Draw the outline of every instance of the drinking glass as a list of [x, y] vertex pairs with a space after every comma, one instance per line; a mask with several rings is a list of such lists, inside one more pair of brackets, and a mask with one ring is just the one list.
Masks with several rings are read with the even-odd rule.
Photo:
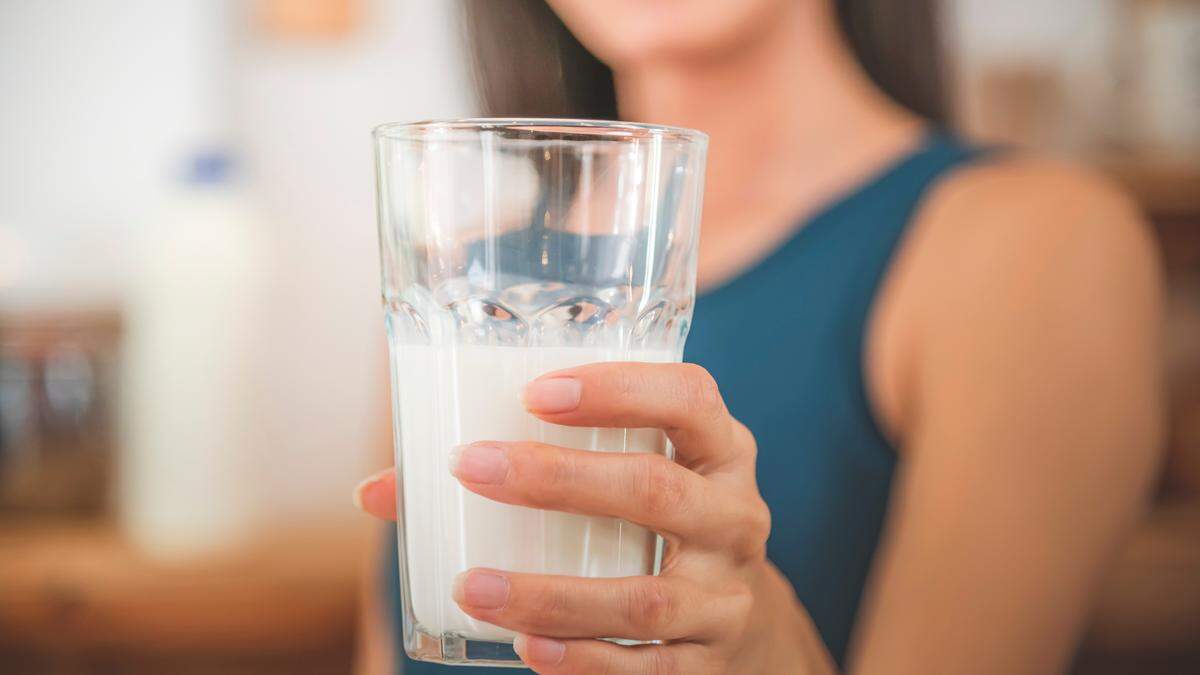
[[467, 617], [450, 598], [454, 576], [475, 566], [529, 573], [605, 577], [657, 574], [662, 544], [653, 533], [621, 520], [536, 510], [494, 502], [466, 490], [450, 474], [448, 459], [453, 448], [476, 441], [534, 441], [593, 451], [672, 453], [662, 432], [650, 429], [574, 428], [543, 423], [524, 410], [519, 395], [525, 383], [547, 372], [602, 361], [679, 362], [693, 311], [698, 232], [707, 137], [687, 129], [628, 123], [553, 119], [472, 119], [383, 125], [375, 130], [382, 283], [390, 357], [397, 487], [400, 576], [405, 650], [415, 659], [456, 664], [521, 665], [512, 649], [513, 632]]

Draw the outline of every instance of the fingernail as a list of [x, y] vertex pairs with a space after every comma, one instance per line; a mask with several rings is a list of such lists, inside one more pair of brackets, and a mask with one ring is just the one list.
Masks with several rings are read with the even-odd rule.
[[507, 602], [509, 591], [509, 583], [505, 577], [490, 572], [478, 571], [467, 571], [456, 576], [452, 589], [452, 597], [457, 603], [483, 609], [496, 609], [504, 606]]
[[352, 495], [352, 500], [356, 508], [369, 512], [365, 505], [365, 501], [374, 499], [376, 496], [377, 488], [391, 469], [389, 469], [361, 481], [354, 489]]
[[531, 411], [541, 413], [559, 413], [568, 412], [577, 408], [581, 400], [582, 384], [578, 379], [569, 377], [553, 377], [534, 381], [526, 385], [523, 394], [523, 400], [525, 407]]
[[498, 484], [504, 482], [508, 472], [509, 464], [505, 450], [498, 446], [486, 444], [469, 444], [452, 449], [449, 460], [451, 474], [466, 482], [485, 484]]
[[514, 648], [526, 663], [545, 665], [556, 665], [562, 662], [565, 655], [566, 646], [563, 642], [549, 638], [537, 636], [518, 635], [514, 641]]

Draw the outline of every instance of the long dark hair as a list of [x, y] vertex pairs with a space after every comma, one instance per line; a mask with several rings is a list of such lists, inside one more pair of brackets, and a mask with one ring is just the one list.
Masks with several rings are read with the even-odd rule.
[[[461, 0], [481, 103], [490, 116], [570, 117], [616, 119], [617, 110], [611, 70], [579, 43], [544, 0]], [[878, 86], [898, 103], [935, 122], [945, 122], [947, 105], [943, 84], [941, 54], [935, 0], [835, 0], [840, 25], [861, 65]]]

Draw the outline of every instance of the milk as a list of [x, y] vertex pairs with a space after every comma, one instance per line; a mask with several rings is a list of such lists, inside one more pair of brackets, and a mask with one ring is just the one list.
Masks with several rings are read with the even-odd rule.
[[401, 554], [410, 584], [406, 591], [418, 629], [435, 636], [452, 634], [475, 640], [512, 641], [514, 633], [464, 615], [450, 596], [455, 575], [476, 566], [519, 572], [590, 577], [620, 577], [653, 573], [656, 543], [654, 534], [624, 521], [544, 511], [496, 503], [466, 490], [449, 472], [449, 453], [457, 445], [484, 440], [529, 440], [585, 450], [633, 453], [665, 453], [667, 444], [662, 431], [563, 427], [539, 421], [522, 407], [520, 393], [526, 383], [547, 372], [600, 361], [678, 362], [672, 351], [636, 351], [588, 347], [420, 346], [393, 344], [392, 358], [397, 426], [397, 460], [402, 479], [401, 509], [406, 536], [401, 538]]

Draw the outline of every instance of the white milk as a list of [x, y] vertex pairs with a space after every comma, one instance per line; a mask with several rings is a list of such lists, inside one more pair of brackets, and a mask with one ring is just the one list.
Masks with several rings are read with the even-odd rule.
[[596, 577], [644, 575], [653, 572], [655, 536], [644, 529], [619, 520], [542, 511], [497, 503], [464, 489], [449, 472], [448, 456], [454, 446], [480, 440], [530, 440], [581, 449], [621, 452], [665, 453], [667, 440], [659, 430], [570, 428], [543, 423], [524, 410], [520, 398], [521, 387], [538, 376], [551, 371], [599, 361], [677, 362], [678, 358], [668, 351], [634, 351], [598, 348], [434, 347], [397, 346], [393, 356], [394, 391], [399, 392], [398, 463], [401, 467], [410, 600], [418, 627], [431, 635], [456, 634], [476, 640], [510, 641], [514, 633], [466, 616], [451, 599], [451, 586], [456, 574], [476, 566], [521, 572]]

